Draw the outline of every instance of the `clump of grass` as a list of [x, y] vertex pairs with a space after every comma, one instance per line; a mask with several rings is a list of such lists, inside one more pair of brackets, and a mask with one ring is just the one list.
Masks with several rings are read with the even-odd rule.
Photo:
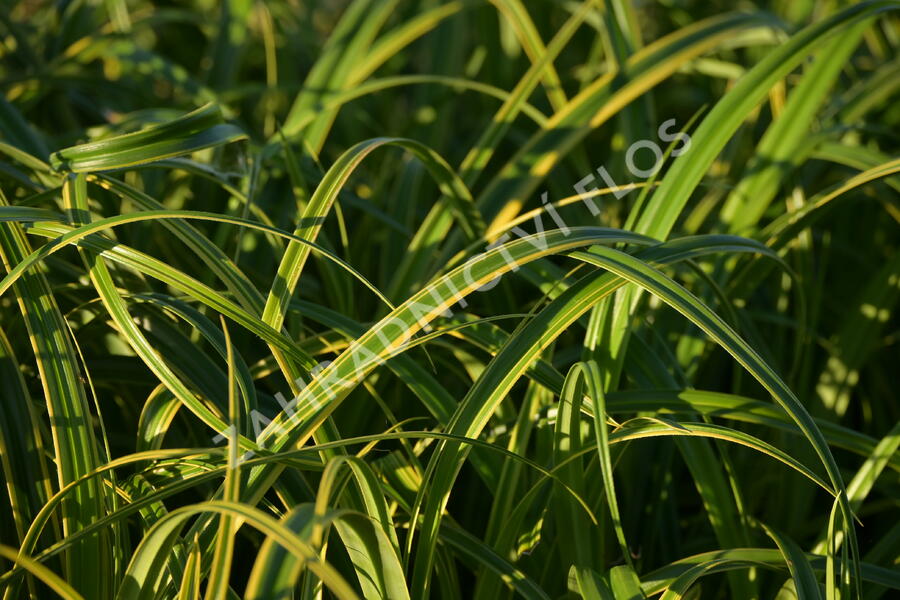
[[5, 598], [158, 599], [419, 598], [885, 598], [900, 587], [898, 509], [900, 413], [894, 381], [900, 289], [897, 1], [838, 3], [808, 0], [729, 13], [729, 3], [529, 2], [279, 2], [110, 2], [7, 3], [0, 18], [0, 254], [0, 473], [0, 590]]

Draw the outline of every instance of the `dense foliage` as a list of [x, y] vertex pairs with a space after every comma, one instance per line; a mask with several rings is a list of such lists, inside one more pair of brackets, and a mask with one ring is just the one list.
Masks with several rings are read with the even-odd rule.
[[0, 380], [0, 589], [3, 599], [103, 599], [512, 598], [888, 598], [900, 588], [900, 404], [897, 390], [900, 278], [900, 2], [657, 0], [320, 0], [162, 0], [4, 1], [0, 2]]

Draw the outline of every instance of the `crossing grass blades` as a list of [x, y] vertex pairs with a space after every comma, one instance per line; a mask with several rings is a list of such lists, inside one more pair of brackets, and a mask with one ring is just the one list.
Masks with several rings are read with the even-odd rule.
[[456, 0], [19, 2], [9, 0], [0, 11], [0, 496], [0, 593], [3, 599], [392, 599], [892, 598], [900, 587], [900, 405], [896, 386], [900, 285], [900, 2], [872, 1], [718, 2]]

